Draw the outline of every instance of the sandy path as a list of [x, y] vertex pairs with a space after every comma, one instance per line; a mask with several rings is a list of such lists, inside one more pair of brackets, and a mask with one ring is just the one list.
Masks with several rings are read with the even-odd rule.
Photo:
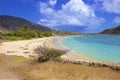
[[[48, 42], [54, 38], [55, 37], [49, 37], [47, 38], [41, 38], [29, 40], [23, 40], [17, 41], [7, 42], [3, 42], [0, 46], [0, 54], [13, 55], [21, 56], [29, 58], [30, 55], [33, 54], [33, 50], [37, 47], [39, 46], [43, 46], [47, 43], [50, 43]], [[49, 45], [46, 46], [51, 47]]]

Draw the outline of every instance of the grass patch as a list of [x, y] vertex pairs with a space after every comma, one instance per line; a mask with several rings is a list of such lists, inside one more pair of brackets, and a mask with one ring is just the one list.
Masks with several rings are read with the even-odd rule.
[[82, 65], [77, 65], [69, 63], [63, 63], [57, 62], [50, 61], [43, 63], [39, 64], [29, 65], [21, 66], [12, 68], [12, 69], [15, 73], [19, 75], [25, 80], [116, 80], [120, 79], [120, 73], [113, 71], [112, 70], [107, 68], [91, 67], [86, 66]]
[[14, 57], [14, 63], [17, 64], [24, 63], [28, 63], [34, 61], [34, 60], [28, 58], [20, 57]]
[[16, 65], [17, 64], [18, 65], [22, 63], [24, 63], [24, 64], [32, 62], [33, 60], [27, 58], [15, 56], [11, 56], [5, 55], [0, 54], [0, 73], [1, 73], [7, 70], [11, 67]]
[[6, 36], [4, 37], [8, 40], [14, 41], [21, 40], [28, 40], [32, 38], [29, 38], [25, 37], [27, 38], [22, 37], [12, 36]]
[[7, 67], [6, 58], [5, 56], [0, 54], [0, 74], [4, 72], [5, 70], [6, 65]]
[[0, 66], [0, 74], [3, 73], [3, 70]]
[[[16, 73], [16, 74], [22, 78], [24, 79], [22, 80], [116, 80], [120, 79], [120, 73], [118, 72], [116, 72], [108, 68], [92, 67], [90, 67], [82, 65], [77, 65], [69, 63], [64, 63], [53, 61], [49, 61], [42, 63], [38, 64], [40, 63], [28, 64], [29, 60], [30, 62], [32, 61], [28, 59], [23, 57], [14, 56], [0, 55], [0, 73], [4, 72], [5, 69], [9, 69]], [[24, 63], [22, 66], [21, 63]], [[17, 63], [17, 67], [16, 65]]]

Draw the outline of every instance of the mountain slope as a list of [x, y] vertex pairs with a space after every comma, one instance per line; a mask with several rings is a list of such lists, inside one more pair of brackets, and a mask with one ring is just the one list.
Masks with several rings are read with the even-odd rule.
[[107, 29], [100, 33], [105, 34], [120, 34], [120, 26], [117, 26], [117, 27], [109, 29]]
[[22, 26], [26, 24], [27, 25], [32, 29], [36, 30], [45, 31], [51, 31], [51, 29], [47, 27], [34, 23], [33, 23], [22, 18], [12, 16], [4, 15], [0, 15], [0, 29], [10, 31], [14, 31], [22, 28]]

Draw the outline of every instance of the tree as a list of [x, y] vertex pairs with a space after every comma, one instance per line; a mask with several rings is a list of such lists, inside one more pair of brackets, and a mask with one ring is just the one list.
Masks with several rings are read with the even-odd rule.
[[36, 30], [35, 32], [37, 33], [39, 38], [42, 38], [43, 36], [43, 32], [39, 31]]
[[14, 32], [14, 36], [21, 37], [25, 34], [24, 33], [23, 30], [18, 30]]
[[52, 32], [45, 31], [44, 33], [43, 31], [43, 36], [47, 37], [52, 36]]
[[38, 36], [37, 32], [33, 31], [29, 31], [27, 35], [28, 35], [33, 38], [37, 38]]
[[29, 31], [30, 29], [28, 25], [24, 25], [22, 29], [24, 31]]

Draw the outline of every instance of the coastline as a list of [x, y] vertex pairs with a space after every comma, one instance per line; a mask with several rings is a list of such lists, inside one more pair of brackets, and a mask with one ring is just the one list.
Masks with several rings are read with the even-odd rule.
[[[58, 44], [58, 46], [60, 46], [62, 50], [67, 50], [69, 51], [65, 54], [61, 56], [62, 59], [74, 61], [84, 61], [89, 62], [93, 61], [93, 60], [82, 55], [77, 53], [74, 51], [64, 46], [61, 41], [62, 41], [62, 39], [69, 37], [71, 36], [66, 36], [68, 37], [63, 37], [58, 40], [55, 40], [59, 42], [57, 42]], [[55, 45], [54, 44], [54, 46], [55, 46]]]
[[68, 52], [60, 57], [62, 61], [62, 62], [66, 62], [76, 64], [80, 64], [90, 66], [102, 67], [106, 67], [111, 68], [115, 70], [120, 70], [120, 63], [108, 62], [99, 61], [88, 58], [80, 54], [76, 53], [76, 52], [65, 47], [61, 42], [62, 39], [69, 37], [70, 36], [65, 37], [62, 37], [58, 40], [54, 40], [57, 41], [58, 45], [57, 43], [57, 47], [55, 44], [51, 44], [54, 45], [54, 48], [59, 47], [61, 47], [61, 50], [70, 50]]
[[108, 67], [114, 69], [119, 69], [120, 71], [120, 63], [113, 63], [98, 61], [90, 59], [80, 54], [76, 53], [76, 52], [69, 49], [65, 47], [64, 46], [61, 42], [62, 39], [69, 37], [70, 36], [54, 36], [50, 37], [40, 38], [29, 40], [21, 40], [17, 41], [3, 42], [2, 43], [0, 46], [0, 54], [12, 55], [21, 56], [28, 58], [34, 59], [35, 58], [39, 56], [36, 54], [34, 54], [34, 49], [39, 46], [45, 46], [49, 48], [51, 48], [63, 50], [67, 50], [69, 51], [65, 54], [61, 56], [60, 57], [61, 61], [64, 62], [72, 63], [76, 64], [80, 64], [90, 66]]

